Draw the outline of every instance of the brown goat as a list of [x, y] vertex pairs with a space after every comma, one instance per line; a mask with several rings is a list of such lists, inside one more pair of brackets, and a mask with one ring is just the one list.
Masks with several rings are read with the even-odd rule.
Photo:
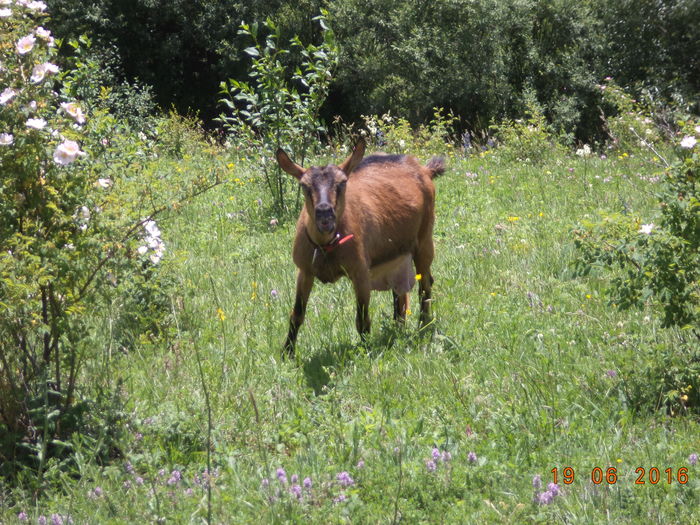
[[363, 338], [370, 331], [369, 304], [371, 290], [392, 290], [394, 295], [394, 319], [405, 321], [410, 291], [419, 275], [419, 290], [421, 305], [420, 322], [423, 327], [430, 321], [431, 288], [433, 281], [430, 270], [434, 255], [433, 237], [435, 190], [432, 178], [444, 172], [444, 161], [436, 157], [423, 167], [414, 156], [375, 154], [363, 159], [366, 144], [361, 140], [346, 160], [338, 166], [330, 165], [305, 169], [291, 161], [285, 152], [279, 148], [276, 155], [280, 167], [299, 181], [305, 196], [305, 205], [299, 216], [292, 257], [298, 269], [296, 296], [284, 349], [289, 355], [293, 355], [298, 331], [304, 319], [306, 307], [315, 277], [324, 283], [334, 282], [344, 275], [352, 281], [357, 301], [356, 328]]

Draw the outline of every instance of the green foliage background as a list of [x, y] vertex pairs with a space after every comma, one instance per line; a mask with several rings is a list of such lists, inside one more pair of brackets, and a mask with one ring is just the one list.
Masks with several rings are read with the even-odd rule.
[[251, 2], [137, 0], [125, 1], [49, 0], [55, 33], [75, 38], [85, 31], [102, 50], [112, 50], [119, 59], [117, 70], [121, 76], [153, 86], [157, 101], [164, 107], [175, 106], [180, 112], [197, 111], [208, 125], [218, 113], [218, 82], [228, 78], [245, 81], [249, 62], [243, 51], [250, 43], [236, 32], [242, 20], [251, 23], [271, 17], [279, 28], [283, 42], [298, 34], [304, 44], [321, 42], [321, 32], [312, 20], [324, 4], [329, 11], [329, 24], [336, 31], [341, 63], [323, 114], [356, 122], [361, 114], [382, 114], [389, 111], [416, 124], [428, 121], [436, 105], [452, 111], [460, 118], [461, 127], [483, 132], [493, 119], [522, 117], [528, 89], [534, 92], [552, 126], [584, 140], [602, 137], [598, 106], [601, 101], [595, 85], [609, 75], [640, 93], [644, 86], [683, 105], [696, 105], [700, 88], [700, 39], [697, 28], [700, 23], [700, 3], [694, 0], [623, 0], [617, 3], [604, 0], [447, 0], [425, 1], [403, 0], [265, 1]]

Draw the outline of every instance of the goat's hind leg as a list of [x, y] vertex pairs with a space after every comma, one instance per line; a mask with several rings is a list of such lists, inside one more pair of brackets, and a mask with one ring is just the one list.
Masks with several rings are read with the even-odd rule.
[[429, 239], [423, 243], [416, 252], [414, 259], [417, 274], [420, 275], [419, 282], [420, 314], [420, 327], [423, 328], [430, 324], [432, 320], [431, 313], [432, 291], [432, 285], [434, 281], [431, 272], [431, 266], [434, 255], [434, 249], [432, 239]]

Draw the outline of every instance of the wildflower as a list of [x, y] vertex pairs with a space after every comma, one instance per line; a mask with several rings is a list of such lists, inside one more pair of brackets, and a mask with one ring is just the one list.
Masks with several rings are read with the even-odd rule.
[[32, 10], [43, 12], [46, 8], [47, 7], [45, 3], [40, 1], [32, 1], [28, 3], [27, 2], [26, 7]]
[[261, 482], [261, 486], [264, 488], [267, 488], [269, 485], [269, 479], [267, 478], [263, 478]]
[[2, 8], [4, 9], [0, 9], [0, 17], [7, 17], [11, 16], [12, 12], [11, 10], [7, 8]]
[[81, 151], [77, 142], [70, 140], [65, 140], [62, 144], [58, 146], [54, 152], [53, 160], [60, 165], [67, 165], [76, 160], [78, 156], [84, 156], [85, 152]]
[[11, 88], [5, 88], [1, 94], [0, 92], [0, 105], [4, 106], [6, 104], [18, 93], [13, 89]]
[[700, 125], [696, 125], [694, 129], [695, 129], [695, 133], [700, 134]]
[[22, 511], [17, 516], [19, 521], [28, 521], [28, 515], [25, 513], [27, 512]]
[[691, 136], [686, 136], [681, 140], [680, 145], [681, 147], [686, 149], [690, 149], [694, 147], [697, 143], [697, 141], [695, 137]]
[[38, 525], [46, 525], [47, 523], [47, 518], [44, 516], [42, 515], [38, 517], [37, 521]]
[[56, 74], [59, 70], [58, 66], [48, 62], [43, 63], [35, 65], [30, 79], [34, 83], [39, 83], [45, 78], [46, 74]]
[[64, 522], [62, 517], [58, 514], [52, 514], [51, 517], [51, 525], [63, 525]]
[[337, 479], [340, 484], [340, 485], [345, 487], [350, 486], [354, 484], [354, 480], [351, 477], [348, 472], [344, 471], [337, 475]]
[[28, 35], [21, 38], [17, 41], [16, 45], [16, 49], [19, 54], [22, 55], [29, 53], [33, 48], [36, 41], [35, 37], [32, 35]]
[[690, 465], [694, 466], [697, 464], [698, 460], [698, 454], [696, 453], [691, 453], [688, 459]]
[[194, 493], [192, 488], [187, 488], [184, 492], [185, 496], [191, 497], [193, 494]]
[[61, 108], [79, 124], [85, 123], [85, 117], [80, 106], [73, 102], [67, 103], [61, 103]]
[[270, 293], [272, 299], [277, 299], [278, 295], [278, 291], [274, 289], [272, 289]]
[[287, 479], [285, 470], [282, 468], [278, 468], [276, 472], [276, 475], [280, 483], [285, 484], [287, 483]]
[[309, 489], [311, 489], [312, 485], [312, 481], [310, 477], [305, 477], [302, 483], [304, 488]]
[[144, 255], [148, 251], [148, 247], [144, 245], [138, 247], [137, 251], [140, 255]]
[[435, 472], [437, 466], [434, 460], [429, 460], [427, 461], [426, 462], [426, 469], [430, 472]]
[[51, 41], [52, 40], [51, 31], [50, 31], [46, 29], [41, 26], [38, 26], [34, 32], [36, 36], [43, 40], [47, 41]]
[[533, 488], [538, 489], [540, 488], [542, 483], [541, 480], [541, 476], [539, 475], [535, 475], [532, 480], [532, 484]]
[[96, 183], [96, 185], [102, 188], [109, 188], [113, 185], [113, 181], [111, 179], [107, 178], [99, 178]]
[[340, 503], [346, 501], [347, 497], [346, 498], [345, 494], [341, 493], [335, 498], [334, 498], [333, 502], [337, 504], [338, 503]]
[[293, 474], [291, 477], [291, 483], [294, 484], [298, 483], [299, 476], [297, 474]]
[[166, 472], [165, 469], [160, 469], [157, 474], [159, 478], [164, 476]]
[[478, 459], [476, 454], [472, 451], [470, 451], [467, 458], [470, 463], [475, 463], [477, 460]]
[[168, 485], [174, 485], [178, 483], [181, 479], [181, 475], [180, 471], [176, 470], [173, 470], [167, 482]]
[[591, 149], [589, 145], [588, 144], [584, 144], [584, 145], [581, 149], [577, 149], [576, 154], [578, 156], [583, 157], [587, 157], [591, 155]]
[[1, 134], [0, 135], [0, 145], [9, 145], [13, 144], [14, 140], [14, 138], [12, 134], [7, 133], [3, 133]]
[[558, 485], [556, 483], [550, 482], [547, 487], [548, 488], [548, 492], [551, 492], [553, 496], [558, 496], [560, 493], [560, 489]]
[[123, 487], [125, 490], [129, 490], [130, 489], [132, 485], [130, 480], [127, 480], [123, 482]]
[[26, 126], [35, 129], [40, 130], [44, 128], [47, 124], [47, 121], [41, 118], [31, 118], [26, 120]]
[[515, 222], [521, 219], [519, 218], [521, 217], [514, 216], [510, 216], [506, 219], [510, 222]]
[[138, 476], [134, 480], [137, 485], [143, 485], [144, 481], [142, 477]]
[[443, 451], [441, 457], [442, 461], [446, 463], [450, 461], [451, 461], [452, 457], [451, 453], [447, 451]]
[[357, 469], [363, 469], [365, 465], [365, 464], [364, 460], [359, 460], [356, 466]]
[[639, 230], [639, 233], [650, 235], [654, 226], [653, 222], [649, 224], [642, 224]]
[[436, 462], [440, 460], [441, 456], [441, 454], [437, 447], [432, 449], [432, 454], [433, 460], [437, 461]]
[[269, 225], [272, 227], [276, 227], [278, 224], [278, 220], [275, 218], [274, 218], [270, 220]]
[[618, 375], [617, 374], [616, 370], [614, 370], [610, 369], [612, 370], [607, 370], [606, 375], [606, 376], [610, 378], [614, 378]]
[[299, 484], [294, 484], [290, 489], [290, 493], [297, 497], [299, 499], [303, 498], [302, 497], [302, 488]]
[[553, 501], [554, 497], [553, 493], [549, 491], [546, 491], [539, 494], [536, 499], [536, 502], [541, 505], [547, 505], [551, 503]]

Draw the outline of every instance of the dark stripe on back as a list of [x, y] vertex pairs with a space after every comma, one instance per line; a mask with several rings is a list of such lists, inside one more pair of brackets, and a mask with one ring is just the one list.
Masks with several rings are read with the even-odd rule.
[[381, 155], [375, 154], [364, 158], [357, 167], [356, 170], [359, 170], [369, 166], [380, 164], [393, 163], [399, 163], [403, 161], [406, 155], [391, 154], [387, 155]]

